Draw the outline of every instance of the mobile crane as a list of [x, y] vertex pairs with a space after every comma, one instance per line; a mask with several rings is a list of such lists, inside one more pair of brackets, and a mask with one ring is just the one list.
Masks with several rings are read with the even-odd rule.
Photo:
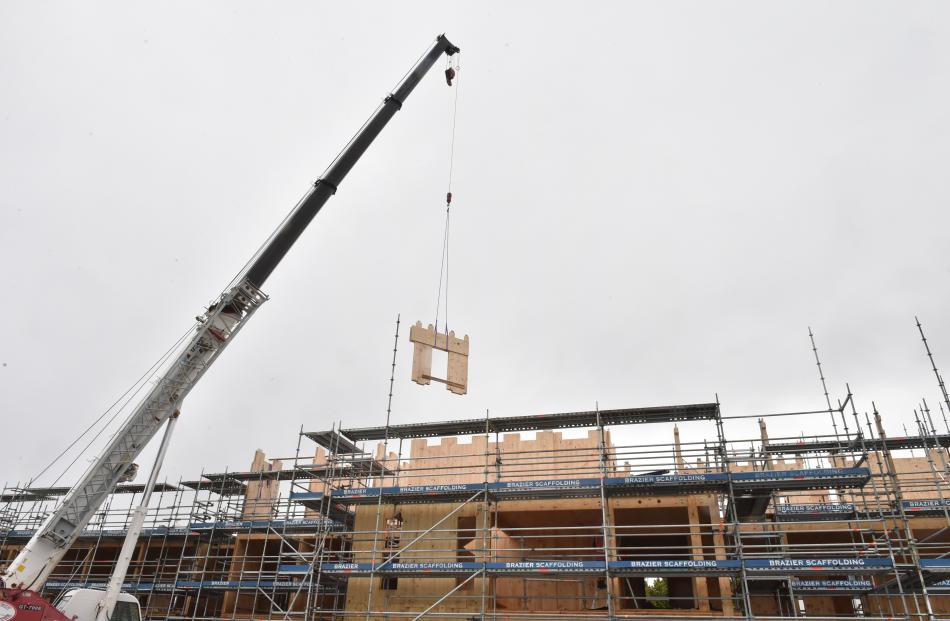
[[[325, 171], [241, 274], [199, 318], [194, 333], [106, 446], [76, 484], [0, 576], [0, 621], [139, 621], [142, 615], [135, 596], [119, 592], [137, 539], [165, 450], [184, 398], [267, 298], [260, 288], [325, 203], [336, 192], [340, 183], [405, 101], [418, 83], [442, 55], [452, 56], [460, 51], [442, 34]], [[62, 595], [56, 608], [38, 593], [49, 576], [109, 494], [115, 489], [146, 445], [166, 423], [166, 431], [141, 502], [135, 514], [107, 590], [75, 589]], [[450, 84], [455, 71], [448, 69], [445, 77]]]

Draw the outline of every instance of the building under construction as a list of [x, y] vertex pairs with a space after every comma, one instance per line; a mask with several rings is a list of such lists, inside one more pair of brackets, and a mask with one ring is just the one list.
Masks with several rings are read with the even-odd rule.
[[[499, 620], [610, 619], [646, 616], [723, 617], [950, 618], [950, 434], [943, 416], [920, 409], [915, 434], [887, 438], [880, 415], [858, 413], [849, 394], [840, 407], [795, 414], [807, 429], [827, 428], [828, 434], [769, 439], [768, 415], [724, 416], [717, 403], [594, 411], [301, 432], [293, 456], [269, 460], [259, 451], [248, 471], [212, 473], [158, 486], [124, 589], [138, 596], [149, 619], [495, 619]], [[102, 586], [111, 574], [140, 485], [126, 484], [116, 490], [43, 588], [49, 599], [74, 586]], [[6, 486], [0, 506], [0, 565], [10, 561], [68, 489]], [[659, 444], [618, 443], [611, 436], [636, 437], [625, 426], [662, 426], [670, 441]], [[759, 418], [759, 433], [753, 438], [726, 438], [726, 428], [744, 418]]]

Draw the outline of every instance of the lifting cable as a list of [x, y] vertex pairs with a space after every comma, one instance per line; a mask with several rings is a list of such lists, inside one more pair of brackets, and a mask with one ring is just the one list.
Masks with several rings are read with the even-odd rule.
[[453, 105], [447, 189], [445, 200], [445, 214], [437, 298], [434, 327], [435, 334], [439, 332], [439, 312], [442, 307], [443, 281], [445, 294], [444, 311], [444, 331], [447, 338], [449, 333], [448, 318], [449, 253], [449, 241], [452, 194], [452, 186], [454, 166], [454, 153], [456, 134], [457, 112], [459, 85], [460, 58], [461, 52], [455, 55], [447, 57], [445, 75], [447, 84], [451, 87], [455, 79], [455, 92]]

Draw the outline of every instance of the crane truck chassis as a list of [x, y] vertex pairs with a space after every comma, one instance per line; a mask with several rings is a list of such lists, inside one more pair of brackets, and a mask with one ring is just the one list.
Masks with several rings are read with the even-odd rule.
[[[0, 621], [141, 621], [141, 611], [135, 596], [117, 591], [124, 579], [125, 569], [117, 569], [109, 583], [116, 591], [93, 589], [75, 589], [65, 592], [54, 605], [38, 594], [50, 574], [150, 440], [168, 423], [167, 438], [184, 398], [267, 298], [260, 288], [321, 208], [335, 192], [346, 175], [402, 105], [418, 83], [442, 55], [452, 56], [460, 50], [442, 34], [331, 164], [250, 263], [248, 267], [200, 317], [194, 332], [175, 360], [158, 378], [154, 385], [129, 416], [121, 428], [55, 510], [0, 576]], [[151, 483], [160, 465], [160, 457], [152, 470]], [[123, 548], [134, 547], [135, 539], [130, 539]], [[131, 528], [128, 537], [136, 537]]]

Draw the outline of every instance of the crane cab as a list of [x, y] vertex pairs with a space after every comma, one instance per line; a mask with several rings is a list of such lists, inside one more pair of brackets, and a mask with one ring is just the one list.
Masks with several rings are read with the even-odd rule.
[[[79, 621], [95, 621], [98, 613], [100, 603], [105, 595], [105, 590], [80, 588], [67, 591], [60, 597], [55, 606], [67, 618]], [[119, 593], [115, 608], [109, 621], [141, 621], [141, 610], [138, 600], [133, 596], [127, 593]]]

